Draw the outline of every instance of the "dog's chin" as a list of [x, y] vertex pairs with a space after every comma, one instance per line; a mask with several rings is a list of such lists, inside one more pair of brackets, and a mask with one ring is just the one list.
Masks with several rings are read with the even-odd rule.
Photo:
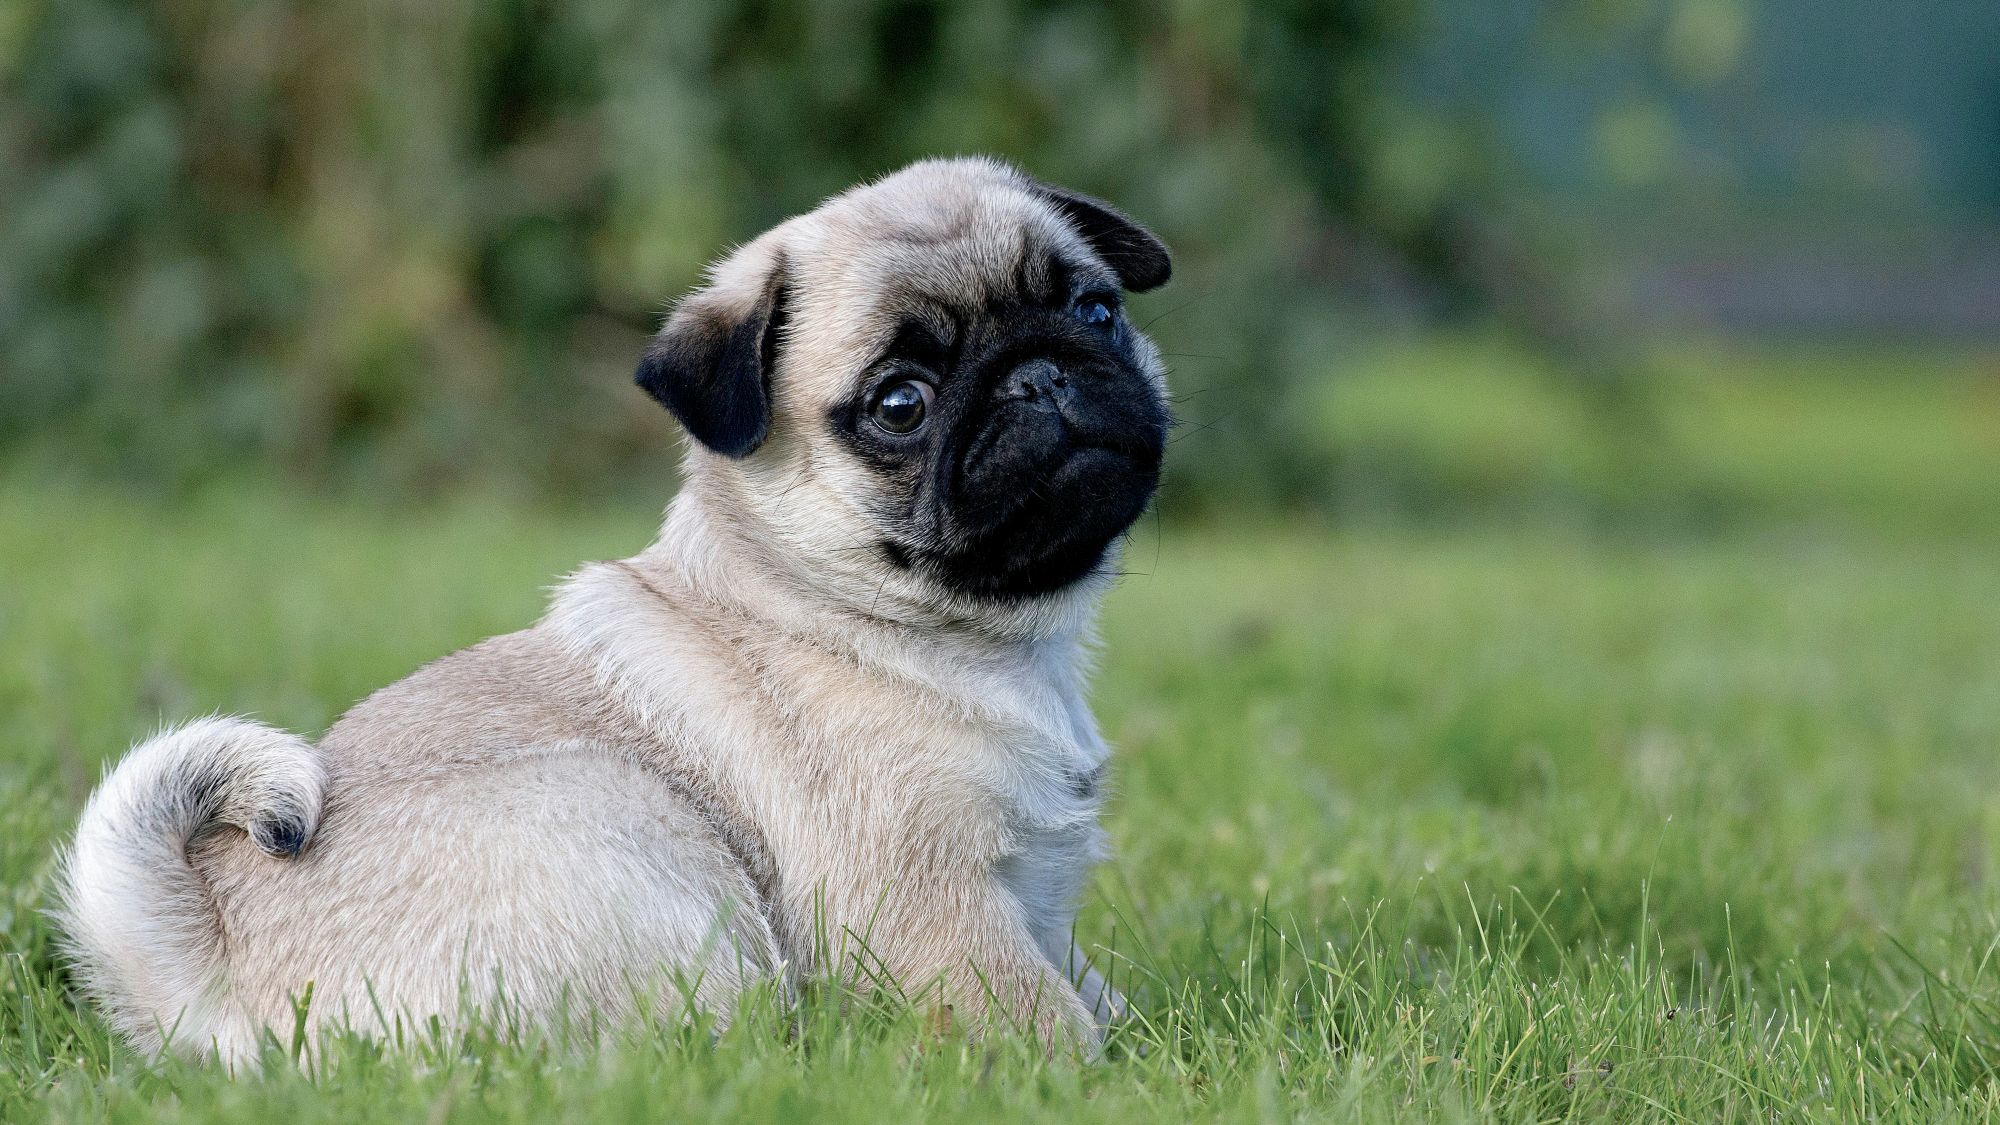
[[983, 504], [983, 517], [968, 527], [963, 511], [956, 513], [952, 547], [916, 553], [926, 571], [954, 592], [982, 599], [1014, 600], [1050, 595], [1068, 588], [1099, 571], [1111, 546], [1145, 510], [1158, 484], [1159, 455], [1148, 449], [1115, 449], [1101, 444], [1073, 446], [1055, 465], [1024, 475], [1010, 493], [1015, 502], [998, 509]]

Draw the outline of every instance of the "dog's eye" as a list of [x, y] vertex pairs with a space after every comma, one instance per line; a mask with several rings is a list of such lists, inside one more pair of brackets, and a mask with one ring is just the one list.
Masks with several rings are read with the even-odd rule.
[[1107, 328], [1112, 323], [1113, 311], [1109, 303], [1102, 299], [1093, 297], [1082, 300], [1076, 305], [1076, 314], [1083, 323], [1094, 328]]
[[936, 393], [929, 384], [919, 380], [907, 380], [890, 386], [876, 398], [871, 414], [875, 425], [886, 433], [900, 436], [914, 433], [922, 424]]

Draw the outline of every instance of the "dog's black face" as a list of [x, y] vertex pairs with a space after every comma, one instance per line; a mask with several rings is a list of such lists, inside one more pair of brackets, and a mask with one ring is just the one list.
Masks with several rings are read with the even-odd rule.
[[1117, 277], [1100, 264], [1065, 261], [1059, 252], [1044, 251], [976, 308], [954, 307], [932, 296], [910, 295], [900, 329], [848, 399], [832, 411], [828, 423], [883, 482], [878, 525], [891, 531], [879, 547], [893, 565], [920, 570], [955, 591], [982, 597], [1023, 597], [1054, 592], [1091, 573], [1149, 502], [1157, 484], [1169, 418], [1143, 342], [1122, 311]]

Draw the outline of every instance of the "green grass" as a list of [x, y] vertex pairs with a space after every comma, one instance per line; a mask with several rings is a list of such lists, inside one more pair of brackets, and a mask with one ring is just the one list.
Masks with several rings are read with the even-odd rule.
[[[357, 697], [442, 652], [533, 619], [550, 578], [583, 559], [631, 552], [651, 533], [652, 513], [464, 500], [420, 512], [238, 487], [166, 512], [98, 490], [0, 485], [0, 908], [8, 943], [0, 987], [0, 1120], [603, 1121], [640, 1119], [1157, 1121], [1182, 1119], [1981, 1120], [2000, 1111], [2000, 574], [1994, 444], [1973, 422], [1941, 439], [1944, 465], [1915, 447], [1932, 418], [1957, 418], [1972, 375], [1874, 383], [1767, 372], [1738, 384], [1694, 378], [1665, 403], [1692, 443], [1701, 410], [1716, 440], [1674, 480], [1725, 480], [1785, 519], [1639, 528], [1559, 520], [1140, 528], [1107, 613], [1098, 710], [1119, 751], [1111, 827], [1117, 847], [1081, 922], [1085, 941], [1109, 946], [1139, 1013], [1095, 1066], [1046, 1060], [1010, 1041], [939, 1040], [911, 1016], [811, 999], [796, 1013], [755, 1005], [726, 1032], [660, 1027], [597, 1050], [558, 1049], [496, 1029], [384, 1048], [336, 1042], [301, 1069], [278, 1044], [260, 1078], [135, 1058], [74, 1005], [39, 914], [50, 858], [102, 763], [161, 721], [225, 708], [316, 731]], [[1429, 443], [1429, 472], [1485, 481], [1496, 446], [1541, 465], [1586, 423], [1501, 399], [1541, 394], [1529, 380], [1411, 363], [1410, 387], [1360, 381], [1339, 392], [1371, 405], [1381, 446]]]
[[1482, 337], [1434, 336], [1362, 348], [1312, 397], [1308, 432], [1328, 435], [1353, 502], [1479, 518], [1523, 513], [1707, 531], [1789, 522], [1929, 535], [2000, 527], [2000, 357], [1990, 348], [1943, 352], [1825, 343], [1779, 348], [1685, 342], [1646, 357], [1651, 378], [1626, 398], [1575, 394], [1577, 376]]

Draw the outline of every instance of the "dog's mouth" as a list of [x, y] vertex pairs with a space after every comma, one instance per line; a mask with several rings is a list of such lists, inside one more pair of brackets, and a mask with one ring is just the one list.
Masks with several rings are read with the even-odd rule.
[[[1122, 456], [1137, 462], [1158, 462], [1162, 454], [1161, 443], [1150, 426], [1137, 427], [1143, 432], [1131, 433], [1119, 428], [1106, 426], [1066, 413], [1057, 413], [1050, 417], [1037, 418], [1040, 427], [1052, 431], [1044, 440], [1047, 444], [1046, 459], [1057, 463], [1054, 467], [1060, 472], [1061, 464], [1081, 454], [1097, 452]], [[1014, 427], [1009, 417], [996, 417], [967, 444], [957, 460], [959, 483], [979, 471]]]
[[956, 591], [982, 597], [1017, 598], [1055, 593], [1096, 571], [1114, 541], [1142, 514], [1157, 488], [1163, 444], [1144, 435], [1076, 435], [1065, 430], [1056, 441], [1009, 445], [989, 435], [997, 426], [979, 435], [966, 449], [957, 496], [931, 545], [906, 551], [914, 562]]

